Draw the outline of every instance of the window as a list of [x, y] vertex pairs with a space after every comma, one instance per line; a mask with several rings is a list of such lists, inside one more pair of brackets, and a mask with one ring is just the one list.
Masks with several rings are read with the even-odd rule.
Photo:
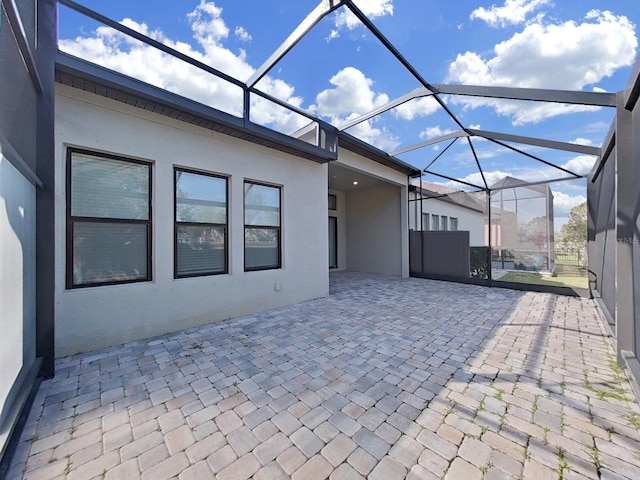
[[441, 216], [441, 230], [446, 231], [448, 230], [448, 217], [446, 216]]
[[174, 172], [175, 184], [175, 234], [174, 275], [177, 278], [227, 273], [227, 179], [210, 174], [199, 173], [176, 168]]
[[437, 215], [433, 214], [432, 216], [431, 214], [432, 221], [432, 225], [431, 230], [435, 230], [435, 231], [439, 230], [440, 227], [439, 222], [440, 222], [439, 215]]
[[328, 197], [328, 209], [331, 210], [337, 210], [337, 199], [336, 195], [332, 194], [329, 194]]
[[429, 230], [429, 222], [430, 218], [429, 217], [429, 213], [422, 213], [422, 219], [421, 230]]
[[457, 231], [458, 229], [458, 218], [452, 217], [450, 217], [449, 220], [449, 227], [451, 231]]
[[272, 269], [281, 268], [281, 188], [246, 181], [244, 185], [245, 261], [245, 271]]
[[67, 287], [72, 288], [144, 281], [151, 281], [151, 164], [114, 156], [69, 149], [67, 164]]

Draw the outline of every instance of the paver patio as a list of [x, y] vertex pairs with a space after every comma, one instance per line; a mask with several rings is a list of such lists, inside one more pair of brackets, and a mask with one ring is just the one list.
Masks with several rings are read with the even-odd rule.
[[332, 273], [330, 297], [57, 361], [56, 377], [41, 384], [7, 478], [12, 479], [235, 479], [433, 479], [640, 479], [640, 407], [623, 372], [616, 367], [612, 342], [592, 301], [546, 294], [496, 289], [434, 281], [338, 272]]

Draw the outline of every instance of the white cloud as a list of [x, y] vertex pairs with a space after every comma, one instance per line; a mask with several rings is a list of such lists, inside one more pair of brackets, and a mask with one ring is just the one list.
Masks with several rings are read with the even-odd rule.
[[594, 145], [593, 141], [589, 139], [581, 137], [579, 137], [574, 140], [569, 142], [569, 143], [581, 145], [592, 146]]
[[561, 166], [579, 175], [585, 175], [591, 172], [596, 160], [595, 156], [584, 155], [580, 155], [570, 160]]
[[[494, 171], [487, 171], [483, 172], [487, 185], [490, 186], [496, 183], [504, 178], [508, 176], [513, 176], [513, 174], [508, 172], [504, 172], [498, 170]], [[482, 187], [484, 186], [482, 175], [478, 172], [466, 176], [461, 179], [466, 182]]]
[[244, 42], [248, 42], [252, 40], [252, 36], [246, 31], [246, 29], [240, 26], [236, 26], [235, 30], [234, 31], [234, 35], [240, 40]]
[[[369, 19], [389, 15], [393, 15], [393, 0], [356, 0], [355, 4]], [[334, 18], [334, 23], [335, 27], [327, 38], [327, 41], [338, 37], [341, 30], [345, 28], [349, 30], [353, 30], [361, 24], [357, 17], [346, 7], [342, 7], [336, 14]]]
[[[346, 67], [335, 74], [329, 81], [335, 88], [325, 89], [316, 95], [316, 104], [309, 107], [310, 111], [329, 118], [330, 122], [335, 125], [339, 125], [362, 115], [389, 102], [388, 96], [384, 93], [377, 93], [372, 89], [373, 81], [365, 76], [361, 71], [353, 67]], [[391, 149], [398, 145], [400, 141], [391, 134], [387, 130], [375, 127], [375, 120], [368, 120], [348, 129], [350, 133], [384, 150]]]
[[387, 95], [383, 93], [378, 94], [371, 89], [373, 81], [365, 76], [361, 71], [354, 67], [346, 67], [338, 72], [330, 79], [330, 83], [336, 87], [324, 90], [316, 96], [317, 106], [313, 107], [322, 115], [337, 119], [346, 114], [356, 113], [363, 114], [378, 107], [388, 103], [389, 99]]
[[439, 125], [435, 127], [429, 127], [424, 130], [419, 134], [420, 138], [425, 139], [431, 139], [440, 137], [454, 132], [454, 130], [450, 130], [448, 129], [442, 130]]
[[417, 117], [430, 115], [434, 113], [438, 110], [439, 106], [438, 102], [431, 96], [413, 99], [412, 100], [401, 105], [392, 110], [394, 117], [405, 120], [412, 120]]
[[[617, 16], [608, 11], [591, 10], [581, 23], [570, 21], [559, 24], [544, 24], [542, 18], [528, 25], [520, 32], [495, 46], [492, 57], [486, 58], [477, 53], [468, 51], [459, 55], [449, 68], [447, 81], [471, 85], [489, 85], [513, 87], [579, 90], [589, 87], [596, 89], [595, 84], [612, 75], [620, 68], [633, 64], [638, 43], [633, 23], [625, 16]], [[549, 117], [583, 111], [593, 110], [597, 107], [557, 104], [539, 104], [501, 100], [457, 97], [450, 100], [471, 109], [483, 105], [492, 107], [501, 115], [510, 117], [515, 125], [538, 122]]]
[[556, 215], [560, 217], [568, 216], [571, 209], [582, 203], [586, 201], [586, 197], [582, 195], [578, 195], [572, 196], [559, 191], [554, 191], [553, 194], [554, 216]]
[[479, 7], [470, 14], [471, 19], [479, 19], [484, 21], [488, 24], [493, 27], [512, 25], [523, 23], [532, 12], [546, 5], [550, 5], [553, 3], [549, 0], [505, 0], [504, 6], [499, 7], [494, 5], [487, 9], [483, 7]]
[[[59, 46], [61, 50], [221, 110], [239, 116], [242, 112], [242, 90], [238, 87], [107, 27], [98, 27], [92, 36], [59, 40]], [[223, 41], [229, 37], [229, 30], [222, 17], [222, 10], [212, 2], [202, 1], [187, 17], [198, 46], [171, 40], [158, 30], [151, 31], [146, 24], [124, 19], [121, 23], [155, 39], [197, 60], [240, 80], [247, 80], [255, 69], [247, 62], [243, 50], [237, 55], [224, 46]], [[275, 108], [271, 103], [258, 99], [252, 101], [252, 120], [280, 131], [292, 132], [309, 122], [296, 114], [281, 108]], [[302, 99], [295, 96], [293, 87], [280, 80], [267, 76], [259, 83], [262, 90], [295, 106], [301, 106]]]

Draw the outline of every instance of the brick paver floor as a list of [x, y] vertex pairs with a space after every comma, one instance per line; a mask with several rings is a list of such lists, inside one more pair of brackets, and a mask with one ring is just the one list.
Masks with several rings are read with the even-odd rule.
[[465, 479], [640, 479], [640, 409], [623, 371], [616, 367], [612, 343], [592, 301], [546, 294], [495, 289], [433, 281], [336, 272], [331, 274], [331, 295], [321, 299], [57, 361], [56, 378], [42, 383], [9, 472], [9, 479], [223, 479]]

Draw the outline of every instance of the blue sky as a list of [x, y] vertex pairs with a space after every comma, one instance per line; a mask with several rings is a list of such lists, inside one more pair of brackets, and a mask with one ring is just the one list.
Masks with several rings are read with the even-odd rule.
[[[636, 55], [640, 11], [635, 0], [592, 1], [588, 0], [519, 0], [493, 1], [355, 0], [356, 4], [430, 84], [449, 83], [614, 92], [625, 89]], [[338, 125], [421, 86], [344, 7], [324, 18], [258, 85], [260, 89]], [[82, 4], [153, 37], [243, 81], [253, 73], [320, 1], [316, 0], [262, 0], [172, 1], [80, 0]], [[237, 115], [241, 106], [239, 89], [208, 77], [179, 61], [164, 58], [158, 52], [133, 42], [61, 6], [59, 34], [61, 49]], [[489, 101], [464, 97], [443, 98], [465, 127], [599, 146], [603, 140], [613, 117], [613, 110], [524, 102]], [[431, 98], [422, 98], [347, 131], [388, 152], [460, 129]], [[507, 174], [533, 182], [558, 177], [558, 171], [486, 141], [473, 141], [489, 185]], [[461, 139], [436, 161], [432, 170], [477, 184], [482, 182], [467, 142]], [[303, 118], [259, 101], [252, 107], [254, 121], [288, 133], [304, 125]], [[583, 174], [590, 170], [594, 157], [522, 146], [528, 153]], [[558, 220], [585, 198], [585, 181], [553, 184]], [[403, 160], [423, 169], [449, 144], [442, 143], [399, 156]]]

